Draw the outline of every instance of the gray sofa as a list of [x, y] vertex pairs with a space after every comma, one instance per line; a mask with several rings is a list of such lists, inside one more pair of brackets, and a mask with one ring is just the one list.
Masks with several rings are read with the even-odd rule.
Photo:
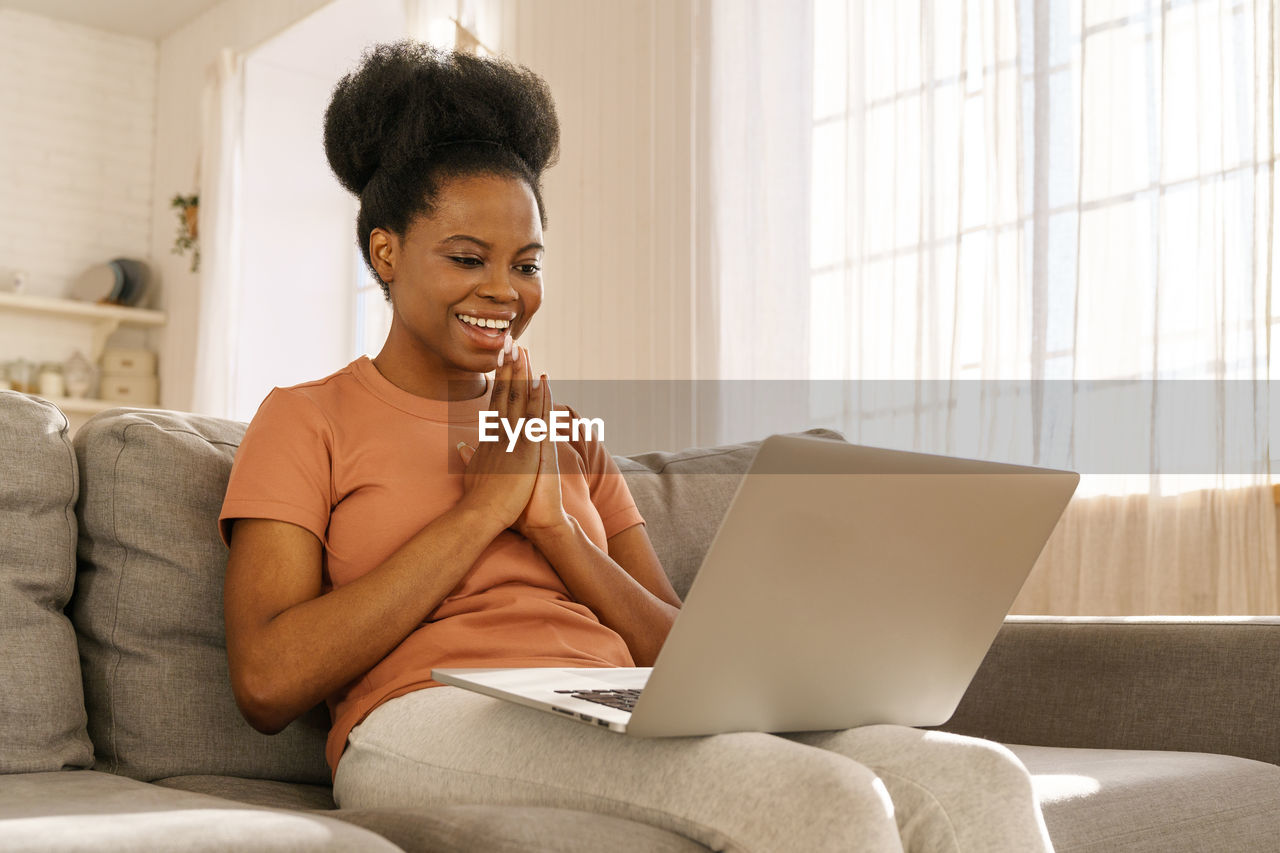
[[[705, 849], [679, 836], [629, 821], [556, 809], [467, 805], [409, 809], [337, 810], [322, 755], [327, 713], [319, 707], [276, 736], [262, 736], [242, 721], [231, 695], [223, 647], [221, 585], [226, 553], [214, 526], [229, 468], [245, 425], [182, 413], [116, 409], [93, 418], [70, 440], [64, 415], [47, 402], [12, 392], [0, 396], [0, 684], [0, 850], [431, 850], [679, 851]], [[1280, 694], [1280, 620], [1157, 622], [1010, 619], [948, 729], [1010, 743], [1033, 773], [1057, 851], [1280, 850], [1280, 728], [1273, 716]], [[755, 447], [748, 444], [617, 458], [676, 590], [684, 595]]]

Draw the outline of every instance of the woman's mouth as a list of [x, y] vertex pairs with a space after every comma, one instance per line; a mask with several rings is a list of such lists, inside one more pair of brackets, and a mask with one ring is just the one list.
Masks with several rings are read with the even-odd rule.
[[468, 314], [459, 313], [454, 315], [464, 328], [464, 333], [475, 343], [487, 349], [498, 350], [503, 347], [503, 343], [512, 325], [513, 318], [509, 319], [484, 318]]

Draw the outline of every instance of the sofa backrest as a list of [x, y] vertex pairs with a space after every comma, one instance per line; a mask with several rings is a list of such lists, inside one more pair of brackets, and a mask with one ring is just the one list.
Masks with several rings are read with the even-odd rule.
[[227, 553], [215, 526], [233, 458], [246, 426], [242, 423], [172, 412], [113, 410], [90, 419], [74, 436], [82, 486], [78, 507], [80, 523], [78, 585], [68, 611], [79, 635], [90, 735], [98, 753], [94, 768], [146, 781], [172, 776], [209, 774], [328, 784], [330, 776], [323, 757], [328, 711], [320, 706], [275, 736], [262, 735], [247, 724], [235, 704], [226, 662], [221, 590]]
[[[330, 779], [323, 757], [329, 712], [320, 706], [275, 736], [260, 735], [243, 720], [234, 702], [226, 661], [221, 593], [228, 551], [219, 539], [216, 523], [234, 455], [246, 427], [243, 423], [173, 412], [116, 409], [94, 417], [74, 438], [80, 473], [80, 575], [69, 612], [79, 634], [90, 733], [97, 750], [96, 768], [145, 780], [181, 775], [220, 775], [324, 783]], [[678, 593], [684, 596], [759, 442], [615, 458], [634, 496], [656, 550]], [[819, 429], [810, 433], [839, 439], [840, 435]]]
[[75, 575], [77, 472], [65, 417], [52, 403], [7, 390], [0, 391], [0, 686], [0, 773], [38, 772], [90, 767], [94, 751], [88, 736], [75, 633], [63, 610], [72, 591]]

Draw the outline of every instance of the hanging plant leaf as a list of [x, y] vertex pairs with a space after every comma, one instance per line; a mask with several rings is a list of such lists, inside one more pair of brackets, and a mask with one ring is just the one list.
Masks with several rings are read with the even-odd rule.
[[171, 201], [171, 207], [176, 208], [178, 213], [179, 227], [172, 252], [181, 255], [188, 250], [193, 250], [191, 272], [195, 272], [199, 269], [200, 251], [198, 239], [198, 220], [199, 198], [198, 194], [186, 195], [177, 194]]

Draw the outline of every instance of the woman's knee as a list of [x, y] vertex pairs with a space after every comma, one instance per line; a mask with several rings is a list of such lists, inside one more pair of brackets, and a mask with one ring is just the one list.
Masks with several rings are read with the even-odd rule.
[[869, 768], [847, 757], [815, 750], [793, 754], [785, 765], [760, 769], [767, 780], [753, 796], [759, 796], [758, 806], [764, 814], [772, 814], [775, 819], [784, 815], [790, 826], [787, 832], [792, 839], [805, 838], [813, 850], [838, 850], [901, 851], [892, 798], [883, 781]]
[[803, 802], [809, 807], [825, 811], [829, 808], [845, 812], [853, 812], [876, 818], [892, 818], [893, 805], [883, 782], [875, 772], [857, 761], [833, 754], [821, 753], [796, 764], [793, 773], [778, 774], [774, 796], [793, 798]]
[[812, 733], [791, 736], [803, 743], [840, 753], [864, 764], [880, 776], [892, 797], [906, 850], [944, 851], [949, 850], [974, 851], [1000, 850], [1041, 851], [1050, 849], [1028, 772], [1014, 754], [1003, 745], [986, 740], [940, 732], [930, 732], [898, 726], [872, 726], [838, 732]]
[[792, 737], [801, 742], [846, 755], [878, 772], [883, 771], [925, 786], [932, 790], [954, 788], [959, 791], [972, 791], [975, 780], [982, 780], [979, 790], [999, 790], [1030, 795], [1031, 787], [1030, 776], [1020, 761], [1007, 747], [995, 742], [967, 736], [895, 726], [871, 726], [839, 732], [798, 734]]
[[1031, 777], [1023, 764], [1007, 747], [992, 741], [931, 731], [920, 741], [922, 747], [916, 760], [879, 769], [896, 801], [919, 816], [909, 831], [904, 831], [904, 845], [908, 850], [1015, 851], [1052, 851], [1032, 785]]
[[998, 794], [1013, 801], [1022, 800], [1032, 802], [1034, 797], [1031, 777], [1026, 768], [1013, 752], [1002, 744], [979, 738], [936, 732], [926, 734], [928, 750], [962, 772], [953, 775], [959, 785], [979, 784], [987, 793]]

